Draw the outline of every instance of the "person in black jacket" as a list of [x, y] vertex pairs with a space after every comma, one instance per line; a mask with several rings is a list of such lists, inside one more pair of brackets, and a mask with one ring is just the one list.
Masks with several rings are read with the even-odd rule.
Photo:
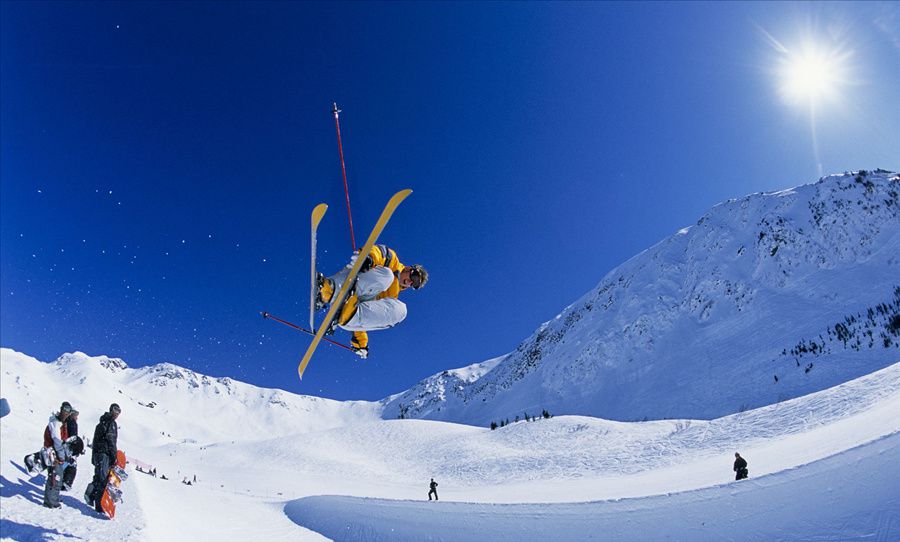
[[[77, 471], [76, 457], [73, 455], [70, 460], [63, 473], [61, 491], [68, 491], [73, 486]], [[79, 412], [73, 409], [69, 416], [66, 420], [67, 434], [70, 438], [78, 435], [78, 426], [77, 419]]]
[[117, 438], [118, 428], [116, 420], [121, 413], [121, 409], [118, 404], [112, 403], [108, 412], [102, 415], [95, 429], [92, 448], [92, 463], [95, 468], [94, 476], [85, 493], [85, 498], [88, 504], [94, 507], [97, 512], [103, 513], [101, 506], [101, 499], [108, 483], [109, 470], [115, 463], [117, 451]]
[[430, 484], [430, 490], [428, 495], [429, 499], [429, 501], [432, 500], [431, 496], [434, 495], [434, 499], [438, 501], [438, 495], [436, 489], [438, 485], [438, 484], [432, 477]]
[[736, 480], [744, 479], [748, 477], [747, 461], [743, 458], [736, 451], [735, 458], [733, 469], [736, 474]]

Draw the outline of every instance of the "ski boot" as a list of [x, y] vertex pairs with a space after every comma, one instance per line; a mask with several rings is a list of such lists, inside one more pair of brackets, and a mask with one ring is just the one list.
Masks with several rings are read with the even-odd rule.
[[316, 292], [315, 309], [320, 310], [326, 307], [333, 297], [335, 290], [335, 286], [332, 280], [329, 279], [321, 273], [316, 273]]

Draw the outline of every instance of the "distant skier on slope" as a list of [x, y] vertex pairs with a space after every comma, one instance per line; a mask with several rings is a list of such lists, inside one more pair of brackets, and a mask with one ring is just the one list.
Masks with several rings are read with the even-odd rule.
[[736, 451], [735, 456], [735, 460], [734, 464], [733, 469], [736, 474], [736, 480], [744, 479], [748, 477], [747, 461], [743, 458]]
[[432, 493], [434, 496], [434, 500], [439, 500], [438, 495], [436, 489], [438, 485], [438, 484], [432, 477], [430, 484], [430, 490], [428, 496], [430, 502], [432, 499]]
[[[418, 289], [425, 285], [428, 279], [428, 274], [424, 267], [419, 264], [408, 266], [402, 264], [394, 250], [382, 245], [375, 245], [368, 254], [354, 285], [335, 320], [335, 325], [352, 332], [351, 345], [355, 353], [364, 359], [368, 357], [368, 338], [367, 331], [372, 331], [390, 328], [404, 320], [407, 314], [406, 304], [398, 300], [399, 293], [409, 288]], [[317, 278], [318, 289], [316, 299], [316, 308], [323, 308], [330, 302], [346, 278], [358, 255], [354, 254], [349, 265], [327, 278], [320, 274]]]

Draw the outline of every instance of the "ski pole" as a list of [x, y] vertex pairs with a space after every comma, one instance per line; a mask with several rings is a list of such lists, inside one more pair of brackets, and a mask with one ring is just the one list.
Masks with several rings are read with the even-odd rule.
[[[261, 314], [263, 318], [270, 319], [309, 335], [316, 336], [315, 332], [279, 318], [263, 310]], [[324, 340], [334, 345], [353, 351], [353, 348], [344, 344], [330, 339], [326, 337], [323, 337]]]
[[348, 185], [343, 151], [342, 147], [341, 134], [339, 124], [339, 115], [340, 111], [334, 101], [333, 106], [333, 111], [335, 122], [339, 151], [343, 180], [348, 211], [348, 216], [351, 241], [353, 251], [356, 251], [357, 247], [355, 240], [354, 230], [351, 211]]

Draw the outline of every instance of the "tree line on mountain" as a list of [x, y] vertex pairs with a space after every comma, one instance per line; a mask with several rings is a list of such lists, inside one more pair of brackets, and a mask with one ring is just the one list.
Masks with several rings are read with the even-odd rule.
[[[801, 367], [801, 359], [805, 357], [817, 357], [821, 355], [833, 353], [833, 346], [838, 345], [843, 348], [858, 351], [877, 348], [900, 348], [900, 286], [895, 286], [892, 301], [880, 303], [861, 312], [845, 316], [843, 320], [828, 327], [825, 338], [821, 334], [815, 339], [803, 339], [790, 349], [783, 349], [781, 357], [793, 357], [797, 367]], [[804, 365], [804, 372], [808, 374], [813, 369], [813, 362]], [[778, 376], [774, 375], [774, 382], [778, 383]]]
[[[540, 417], [536, 416], [529, 416], [526, 410], [524, 413], [524, 420], [529, 422], [536, 421], [539, 419], [548, 419], [553, 416], [545, 409], [543, 409]], [[499, 424], [493, 420], [490, 425], [491, 431], [501, 427], [505, 427], [511, 423], [508, 418], [504, 419], [501, 419]], [[520, 417], [517, 415], [512, 423], [516, 423], [520, 421]]]

